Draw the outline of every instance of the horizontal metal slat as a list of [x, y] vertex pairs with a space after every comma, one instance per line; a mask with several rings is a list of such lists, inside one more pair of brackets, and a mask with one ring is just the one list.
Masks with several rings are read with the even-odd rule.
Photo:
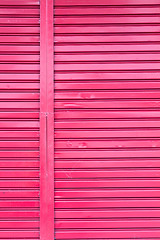
[[[0, 9], [0, 13], [1, 17], [4, 16], [11, 17], [11, 15], [15, 17], [15, 16], [26, 17], [26, 16], [35, 17], [40, 16], [40, 11], [39, 6], [34, 6], [34, 8], [26, 8], [21, 6], [20, 8], [18, 4], [18, 8], [12, 8], [13, 5], [11, 7], [11, 8], [8, 8], [6, 4], [6, 7], [1, 7]], [[15, 1], [12, 1], [12, 4], [14, 4]], [[7, 2], [6, 0], [5, 2]], [[22, 1], [21, 2], [22, 4]]]
[[[0, 203], [0, 207], [3, 208], [12, 208], [10, 209], [15, 208], [39, 208], [39, 200], [33, 200], [27, 199], [23, 200], [25, 199], [21, 200], [14, 199], [8, 200], [9, 199], [4, 199], [2, 200], [1, 198]], [[0, 226], [2, 226], [1, 223], [0, 221]], [[18, 226], [20, 226], [19, 224]]]
[[[12, 64], [16, 64], [17, 62], [23, 64], [25, 62], [29, 63], [32, 62], [39, 62], [39, 55], [30, 55], [32, 54], [28, 55], [27, 54], [25, 55], [19, 55], [15, 54], [9, 55], [10, 54], [4, 55], [1, 54], [0, 57], [0, 61], [1, 63], [8, 62], [11, 64], [12, 62]], [[15, 41], [13, 37], [12, 35], [12, 40]], [[2, 41], [4, 40], [0, 38], [0, 41]], [[32, 41], [32, 39], [29, 40], [28, 38], [28, 41]]]
[[[68, 169], [64, 170], [56, 170], [55, 174], [55, 178], [60, 179], [83, 179], [83, 178], [87, 179], [92, 178], [92, 179], [101, 178], [159, 178], [160, 176], [160, 172], [157, 168], [157, 170], [146, 169], [148, 170], [141, 169], [137, 169], [131, 170], [132, 169], [114, 170], [102, 170], [104, 171], [97, 169], [99, 170], [78, 170]], [[71, 198], [72, 194], [71, 196], [70, 193], [66, 192], [63, 196], [66, 197]], [[131, 197], [129, 192], [126, 191], [126, 196], [123, 196], [126, 197]], [[151, 197], [150, 192], [146, 192], [146, 196], [145, 197]], [[139, 191], [140, 194], [145, 194], [145, 193], [144, 189], [143, 191]], [[117, 191], [117, 198], [118, 196], [120, 197], [120, 192]], [[87, 198], [87, 192], [83, 192], [84, 193], [84, 197], [86, 196]], [[95, 193], [98, 197], [99, 192]], [[107, 196], [107, 191], [103, 191], [106, 193], [106, 198]], [[157, 191], [156, 194], [160, 193], [157, 189]], [[133, 194], [136, 194], [136, 189], [134, 193], [133, 191]], [[154, 197], [158, 197], [158, 195], [154, 196], [151, 196]], [[79, 191], [79, 194], [83, 194], [81, 193]], [[77, 197], [81, 197], [78, 195], [77, 195]], [[136, 195], [132, 196], [134, 197], [135, 196], [136, 198]], [[91, 193], [90, 198], [92, 195]], [[122, 194], [121, 197], [123, 197], [122, 195], [124, 194]], [[138, 190], [137, 193], [138, 195]], [[58, 194], [57, 197], [59, 196]]]
[[[29, 63], [27, 64], [7, 64], [1, 63], [0, 66], [0, 71], [13, 71], [17, 70], [22, 71], [39, 71], [40, 69], [40, 68], [39, 64], [34, 63], [30, 64]], [[11, 84], [8, 84], [8, 88], [10, 88], [9, 85]], [[31, 84], [34, 85], [39, 85], [37, 84]], [[27, 89], [27, 86], [26, 87]]]
[[37, 221], [30, 220], [28, 221], [0, 221], [0, 229], [4, 229], [2, 230], [7, 229], [34, 229], [39, 228], [39, 222]]
[[[135, 34], [126, 34], [128, 33], [122, 35], [116, 36], [118, 35], [103, 35], [91, 34], [86, 35], [82, 34], [80, 35], [76, 34], [72, 35], [56, 35], [55, 38], [55, 42], [60, 43], [108, 43], [129, 43], [133, 42], [138, 44], [139, 43], [144, 42], [142, 43], [153, 42], [151, 43], [155, 42], [155, 43], [160, 41], [160, 36], [157, 34], [146, 34], [141, 35]], [[70, 61], [72, 60], [73, 61], [74, 59], [78, 61], [77, 59], [85, 59], [85, 56], [76, 54], [75, 56], [70, 55]], [[115, 54], [110, 57], [105, 56], [100, 58], [94, 54], [94, 59], [98, 59], [102, 61], [105, 59], [110, 60], [108, 59], [113, 60]], [[69, 58], [66, 58], [68, 57], [64, 55], [62, 56], [60, 55], [55, 57], [56, 61], [60, 60], [63, 61]], [[129, 56], [126, 56], [131, 60], [136, 60], [134, 56], [136, 55], [132, 54], [129, 54]], [[144, 60], [143, 59], [143, 54], [141, 58], [137, 54], [137, 60], [140, 59]], [[115, 60], [121, 58], [117, 56], [116, 56]], [[90, 59], [88, 55], [86, 60]], [[154, 57], [156, 61], [156, 56], [154, 56]], [[123, 57], [122, 60], [124, 58], [122, 54], [121, 56]], [[158, 58], [159, 54], [158, 56], [157, 54], [157, 60]], [[92, 59], [93, 61], [93, 55], [92, 57], [91, 55]], [[1, 42], [1, 37], [0, 40]]]
[[[66, 24], [64, 25], [71, 24], [93, 24], [112, 24], [116, 23], [120, 24], [123, 23], [127, 24], [131, 23], [132, 24], [139, 23], [143, 24], [148, 23], [159, 23], [160, 21], [160, 17], [158, 16], [146, 16], [148, 17], [142, 16], [117, 16], [119, 17], [113, 16], [91, 16], [88, 17], [84, 16], [83, 17], [77, 16], [69, 16], [67, 17], [56, 17], [55, 20], [55, 24], [59, 24], [61, 25]], [[33, 23], [37, 23], [38, 21], [35, 17]], [[26, 20], [22, 18], [22, 24], [24, 21], [24, 24]], [[1, 18], [0, 21], [0, 23], [3, 22], [3, 18]], [[14, 19], [13, 23], [17, 23], [16, 19]], [[30, 21], [27, 22], [30, 23]], [[12, 21], [11, 22], [12, 24]]]
[[[26, 138], [38, 138], [39, 136], [39, 131], [30, 131], [32, 132], [28, 131], [1, 131], [0, 134], [0, 138], [23, 138], [21, 139]], [[20, 152], [17, 151], [13, 152], [15, 151], [9, 152], [9, 151], [7, 152], [1, 152], [2, 156], [6, 154], [6, 156], [13, 155], [11, 156], [16, 156], [16, 154], [20, 155], [22, 156], [26, 154], [27, 157], [28, 155], [28, 157], [32, 155], [37, 156], [38, 156], [38, 152], [34, 151], [26, 152], [28, 151]]]
[[10, 239], [10, 235], [11, 236], [15, 238], [30, 238], [28, 239], [32, 238], [39, 239], [39, 231], [35, 230], [25, 230], [21, 231], [15, 230], [2, 230], [4, 231], [0, 231], [0, 239], [3, 238]]
[[[24, 236], [23, 238], [19, 238], [18, 240], [24, 240]], [[8, 238], [11, 240], [15, 240], [15, 238]], [[6, 240], [6, 238], [1, 238], [1, 240]], [[35, 240], [35, 238], [30, 238], [30, 240]], [[156, 240], [154, 239], [149, 239], [152, 240]], [[116, 240], [116, 239], [115, 238], [115, 240]]]
[[34, 180], [25, 180], [27, 181], [19, 180], [0, 180], [0, 188], [10, 188], [8, 189], [17, 188], [24, 189], [24, 188], [28, 189], [26, 188], [38, 188], [40, 187], [39, 180], [38, 181]]
[[[63, 181], [57, 180], [55, 183], [55, 188], [58, 189], [76, 189], [78, 192], [78, 189], [83, 189], [94, 188], [95, 191], [97, 191], [97, 189], [106, 188], [137, 188], [135, 189], [143, 188], [159, 188], [160, 184], [160, 181], [158, 180], [127, 180], [121, 180], [117, 179], [119, 180], [98, 180], [100, 181], [96, 180], [78, 181], [69, 180]], [[98, 167], [98, 162], [97, 165]], [[101, 197], [100, 195], [99, 197]]]
[[[144, 160], [141, 159], [135, 160], [129, 158], [124, 160], [120, 160], [120, 157], [117, 161], [109, 159], [105, 160], [95, 159], [87, 160], [85, 159], [80, 161], [70, 160], [56, 160], [55, 163], [55, 168], [58, 169], [72, 169], [70, 170], [75, 169], [75, 170], [79, 168], [82, 169], [86, 170], [85, 171], [91, 168], [95, 169], [102, 169], [107, 168], [113, 170], [113, 168], [136, 168], [148, 168], [148, 170], [154, 168], [159, 168], [160, 166], [160, 164], [158, 160], [149, 160], [148, 158]], [[64, 181], [63, 180], [64, 185], [69, 183]], [[151, 182], [153, 181], [151, 180], [150, 180]], [[159, 181], [157, 180], [156, 180], [157, 182]], [[72, 182], [70, 183], [71, 185], [72, 183]]]
[[23, 54], [28, 54], [26, 53], [30, 54], [31, 52], [31, 54], [36, 53], [36, 54], [39, 53], [39, 46], [27, 46], [29, 45], [24, 46], [16, 45], [18, 46], [14, 45], [13, 46], [9, 45], [0, 45], [0, 54], [9, 54], [7, 53], [11, 54], [10, 53], [18, 54], [22, 53]]
[[[159, 199], [157, 200], [155, 200], [151, 198], [146, 199], [142, 198], [143, 199], [137, 198], [126, 198], [128, 199], [122, 198], [123, 199], [119, 198], [110, 199], [104, 198], [106, 199], [100, 198], [95, 200], [91, 199], [69, 199], [61, 200], [57, 198], [56, 200], [55, 198], [55, 206], [56, 210], [61, 209], [67, 209], [71, 210], [76, 209], [83, 209], [87, 210], [94, 209], [111, 208], [157, 208], [155, 207], [159, 208], [160, 207], [160, 203]], [[86, 218], [85, 222], [87, 220]], [[129, 221], [129, 219], [126, 220]], [[101, 220], [103, 219], [98, 219]]]
[[[13, 89], [20, 90], [18, 89], [27, 90], [25, 91], [30, 90], [39, 90], [39, 85], [41, 84], [37, 83], [14, 83], [6, 82], [4, 83], [0, 83], [0, 90], [15, 90]], [[22, 69], [20, 70], [27, 68], [38, 68], [39, 65], [34, 64], [1, 64], [1, 66], [0, 70], [5, 69], [5, 68], [9, 70], [10, 70], [10, 68], [14, 69], [18, 68], [16, 69]], [[14, 66], [16, 65], [16, 67]]]
[[90, 230], [82, 231], [64, 231], [66, 230], [62, 231], [56, 231], [56, 238], [59, 239], [77, 239], [80, 235], [82, 240], [83, 239], [103, 238], [107, 239], [116, 238], [122, 239], [127, 238], [135, 238], [136, 235], [136, 238], [148, 238], [155, 237], [159, 238], [160, 236], [160, 234], [158, 230], [144, 230], [140, 231], [136, 230], [126, 230], [114, 231], [110, 230], [106, 231], [88, 231]]
[[39, 121], [27, 121], [29, 122], [25, 121], [0, 121], [0, 129], [11, 128], [32, 128], [36, 130], [38, 127], [39, 129]]
[[[6, 141], [2, 141], [1, 139], [0, 144], [0, 148], [38, 148], [39, 146], [39, 141], [10, 141], [12, 140]], [[11, 166], [17, 165], [17, 167], [20, 166], [27, 166], [28, 163], [26, 162], [18, 162], [20, 161], [16, 162], [15, 161], [13, 162], [2, 162], [1, 160], [0, 165], [1, 166], [11, 164]], [[34, 165], [32, 166], [38, 166], [38, 163], [36, 162], [31, 162], [29, 163]]]
[[157, 0], [152, 0], [152, 2], [148, 0], [140, 0], [136, 2], [134, 0], [130, 0], [126, 2], [125, 0], [120, 1], [118, 0], [114, 0], [111, 2], [107, 2], [104, 0], [90, 0], [84, 1], [86, 0], [80, 0], [82, 1], [78, 2], [75, 0], [56, 0], [55, 2], [55, 6], [79, 6], [83, 5], [88, 6], [86, 5], [90, 6], [94, 5], [99, 6], [109, 6], [118, 5], [122, 6], [133, 5], [150, 5], [159, 4], [159, 1]]
[[[0, 119], [38, 119], [39, 117], [39, 112], [24, 112], [12, 111], [10, 112], [0, 112]], [[38, 135], [34, 136], [36, 137], [40, 136]], [[0, 94], [1, 96], [2, 94], [2, 93]], [[17, 133], [18, 135], [18, 132]]]
[[[119, 72], [113, 71], [115, 72], [82, 72], [77, 73], [75, 72], [63, 72], [55, 73], [55, 80], [57, 81], [61, 80], [65, 81], [72, 80], [84, 80], [85, 83], [85, 80], [149, 80], [159, 80], [159, 72], [157, 71], [151, 71], [145, 72], [147, 71], [139, 72]], [[1, 74], [0, 76], [1, 78]]]
[[[152, 109], [159, 108], [160, 107], [159, 100], [149, 100], [151, 101], [145, 100], [130, 100], [126, 99], [128, 100], [113, 100], [89, 101], [79, 101], [73, 100], [67, 101], [69, 100], [61, 101], [56, 101], [55, 104], [56, 109], [101, 109]], [[90, 124], [92, 125], [87, 126], [87, 124], [82, 122], [82, 126], [90, 128], [94, 123]], [[21, 105], [17, 103], [13, 103], [13, 108], [15, 108], [18, 104], [18, 106]], [[3, 105], [4, 102], [0, 102], [0, 106]], [[72, 127], [70, 128], [74, 128], [75, 125], [76, 127], [76, 122]], [[33, 102], [32, 105], [30, 104], [27, 106], [29, 107], [29, 105], [34, 106]], [[144, 122], [144, 126], [146, 126], [147, 123]], [[101, 128], [102, 127], [104, 126], [102, 122]], [[5, 103], [6, 108], [8, 104]], [[66, 123], [64, 123], [64, 126], [68, 124]], [[57, 123], [57, 125], [60, 125], [60, 123]], [[134, 127], [134, 123], [132, 122], [133, 123], [133, 127]], [[24, 103], [24, 107], [25, 109], [25, 105]], [[70, 126], [69, 122], [68, 125], [69, 126]], [[156, 123], [154, 123], [155, 125], [156, 127]], [[97, 126], [98, 128], [98, 123]]]
[[[59, 26], [55, 26], [55, 30], [56, 34], [70, 34], [91, 33], [97, 34], [97, 35], [101, 33], [105, 34], [108, 33], [106, 34], [129, 33], [150, 33], [154, 34], [155, 33], [159, 33], [160, 27], [159, 25], [151, 25], [147, 24], [144, 26], [139, 24], [139, 25], [135, 26], [129, 25], [131, 26], [125, 25], [124, 26], [120, 25], [120, 27], [117, 23], [117, 26], [101, 26], [103, 25], [97, 26], [83, 26], [85, 25], [79, 26], [67, 26], [63, 27]], [[24, 32], [29, 33], [38, 33], [38, 29], [34, 28], [35, 27], [24, 29], [19, 29], [19, 32], [16, 28], [12, 30], [16, 33], [20, 33]], [[6, 33], [8, 32], [6, 28], [0, 28], [0, 33], [2, 32]]]
[[[3, 199], [3, 198], [8, 200], [10, 198], [15, 198], [13, 199], [19, 198], [23, 198], [27, 199], [32, 198], [32, 199], [37, 198], [35, 199], [39, 198], [39, 190], [33, 189], [35, 190], [25, 190], [19, 189], [21, 190], [14, 190], [9, 189], [5, 190], [0, 190], [0, 198]], [[0, 219], [3, 218], [11, 217], [15, 217], [16, 219], [16, 213], [13, 213], [15, 212], [11, 210], [11, 209], [7, 211], [5, 216], [5, 210], [2, 208], [0, 212]], [[23, 217], [22, 214], [23, 213], [18, 213], [18, 209], [17, 212], [17, 217]], [[33, 211], [33, 215], [34, 216], [29, 216], [31, 217], [35, 216], [36, 212], [35, 214], [34, 212], [35, 211], [39, 212], [36, 210]], [[27, 216], [27, 212], [26, 210], [26, 214]], [[25, 218], [25, 213], [24, 216]]]
[[66, 6], [61, 7], [56, 6], [55, 9], [55, 15], [56, 17], [60, 16], [64, 17], [65, 16], [83, 16], [84, 18], [84, 15], [102, 15], [106, 16], [115, 15], [115, 16], [120, 15], [138, 15], [142, 16], [142, 14], [153, 14], [153, 16], [160, 13], [160, 10], [158, 5], [154, 5], [151, 7], [150, 7], [143, 5], [139, 5], [138, 7], [130, 6], [132, 5], [128, 6], [126, 5], [125, 7], [114, 5], [116, 6], [107, 6], [107, 8], [106, 8], [102, 6], [95, 6], [91, 5], [88, 7], [81, 5], [82, 6], [79, 5], [78, 7]]
[[[1, 111], [5, 111], [7, 110], [8, 112], [10, 108], [12, 112], [13, 110], [17, 111], [15, 110], [19, 111], [22, 110], [22, 111], [27, 110], [34, 111], [32, 110], [36, 111], [36, 110], [38, 111], [40, 107], [40, 103], [38, 100], [37, 102], [31, 101], [33, 102], [29, 101], [27, 102], [19, 101], [15, 101], [9, 102], [8, 100], [8, 103], [6, 98], [5, 100], [7, 101], [0, 101], [0, 107]], [[36, 123], [32, 122], [29, 124], [28, 122], [28, 125], [33, 126], [35, 125], [36, 127]], [[12, 122], [13, 125], [10, 125], [10, 128], [12, 128], [15, 124], [16, 126], [16, 122]], [[25, 127], [26, 124], [24, 121], [24, 123], [19, 122], [20, 126], [22, 123]], [[6, 125], [7, 127], [7, 122]], [[18, 127], [18, 124], [17, 125]], [[38, 127], [38, 124], [37, 125]]]
[[[40, 23], [40, 21], [38, 17], [34, 17], [26, 18], [23, 17], [19, 18], [14, 17], [14, 18], [9, 17], [5, 18], [7, 17], [3, 18], [5, 17], [0, 17], [0, 24], [11, 25], [13, 25], [13, 27], [17, 25], [39, 25]], [[154, 17], [153, 19], [155, 19]]]
[[[55, 52], [59, 53], [64, 52], [98, 52], [121, 52], [140, 52], [140, 53], [145, 51], [147, 53], [155, 51], [160, 51], [160, 45], [156, 43], [155, 44], [149, 43], [151, 44], [146, 43], [148, 44], [98, 44], [100, 45], [93, 44], [89, 44], [85, 43], [87, 44], [76, 44], [78, 45], [70, 44], [60, 44], [55, 45]], [[64, 66], [64, 71], [65, 69], [65, 64]], [[57, 63], [56, 68], [58, 65]], [[125, 27], [122, 28], [125, 29]], [[153, 66], [155, 65], [153, 64], [152, 64]], [[55, 70], [60, 70], [58, 69], [57, 69]], [[0, 50], [1, 52], [1, 48]], [[114, 70], [116, 70], [115, 68]], [[122, 66], [123, 68], [123, 65]], [[107, 69], [107, 66], [106, 67]]]
[[145, 209], [144, 211], [143, 209], [137, 210], [134, 209], [130, 210], [106, 210], [102, 209], [104, 210], [67, 210], [57, 210], [55, 215], [56, 219], [73, 219], [73, 218], [77, 219], [84, 218], [88, 219], [97, 218], [101, 219], [106, 218], [147, 218], [152, 218], [159, 217], [160, 212], [156, 208], [156, 210]]
[[0, 10], [0, 17], [33, 17], [31, 18], [35, 17], [39, 17], [40, 15], [40, 11], [39, 7], [31, 8], [26, 8], [26, 6], [22, 7], [23, 6], [16, 8], [12, 8], [12, 5], [11, 8], [6, 7], [5, 9], [5, 7], [1, 7]]
[[11, 99], [18, 100], [39, 100], [40, 95], [36, 91], [32, 92], [27, 92], [29, 93], [25, 92], [21, 93], [22, 92], [16, 92], [18, 93], [13, 92], [8, 89], [8, 92], [3, 93], [3, 91], [0, 95], [0, 100], [3, 99], [7, 100]]
[[[81, 90], [73, 91], [70, 90], [66, 91], [56, 91], [55, 94], [55, 100], [64, 99], [73, 99], [86, 100], [105, 99], [145, 99], [159, 99], [160, 91], [158, 90], [134, 90], [119, 91], [113, 90], [108, 91], [100, 90], [102, 91], [95, 90], [85, 91]], [[23, 99], [25, 99], [25, 96], [30, 95], [26, 93], [27, 94], [23, 94]], [[38, 93], [33, 96], [38, 97]], [[22, 96], [21, 92], [18, 96]], [[2, 99], [3, 97], [4, 93], [1, 97]], [[14, 94], [10, 95], [12, 96], [16, 95]], [[33, 99], [35, 98], [30, 98]]]
[[17, 81], [15, 82], [20, 81], [38, 81], [39, 83], [40, 78], [39, 74], [35, 73], [37, 74], [34, 73], [30, 74], [29, 73], [25, 74], [27, 73], [23, 74], [19, 73], [10, 74], [6, 73], [4, 74], [0, 73], [0, 80], [7, 81]]
[[[56, 140], [55, 147], [55, 149], [97, 149], [97, 150], [111, 148], [119, 149], [128, 148], [153, 148], [159, 148], [160, 146], [160, 140], [152, 138], [153, 139], [132, 139], [122, 140], [124, 139], [114, 140], [114, 141], [110, 139], [109, 140], [97, 139], [93, 139], [87, 140], [89, 139], [81, 140]], [[0, 148], [1, 146], [1, 141], [0, 143]]]
[[21, 0], [21, 2], [20, 2], [16, 0], [12, 1], [14, 0], [1, 0], [0, 6], [9, 6], [7, 5], [14, 6], [21, 6], [22, 5], [23, 6], [25, 5], [28, 6], [26, 5], [31, 6], [39, 6], [39, 1], [37, 0]]
[[[158, 89], [156, 90], [160, 89], [160, 82], [156, 81], [135, 81], [131, 80], [133, 81], [98, 81], [90, 82], [92, 81], [78, 82], [56, 82], [55, 84], [55, 88], [58, 90], [78, 90], [82, 89], [89, 90], [96, 90], [101, 89], [106, 90], [113, 89], [111, 90], [126, 89]], [[21, 86], [19, 87], [28, 86], [33, 86], [38, 88], [39, 84], [31, 83], [33, 84], [16, 84], [19, 85]], [[6, 84], [0, 84], [0, 88], [4, 85], [6, 88], [8, 85], [11, 87], [12, 85], [15, 86], [17, 85], [15, 84]], [[142, 63], [144, 64], [148, 65], [146, 63]]]
[[[27, 169], [21, 170], [17, 170], [9, 168], [11, 169], [7, 170], [9, 169], [5, 170], [0, 169], [0, 178], [39, 178], [39, 170], [27, 170], [29, 169], [25, 170]], [[27, 159], [27, 156], [26, 157]]]
[[57, 230], [60, 229], [105, 229], [114, 228], [112, 229], [120, 228], [124, 229], [131, 228], [148, 228], [148, 229], [152, 227], [153, 228], [158, 228], [160, 223], [160, 221], [159, 220], [155, 220], [151, 219], [153, 220], [127, 220], [129, 221], [123, 220], [120, 221], [116, 220], [96, 220], [92, 221], [84, 220], [86, 221], [77, 220], [79, 221], [73, 220], [68, 221], [66, 220], [58, 220], [55, 222], [55, 226]]
[[[28, 161], [26, 160], [22, 161], [24, 160], [15, 160], [11, 159], [13, 160], [1, 160], [0, 162], [0, 166], [1, 170], [4, 168], [8, 169], [8, 167], [12, 169], [12, 171], [14, 167], [16, 169], [21, 168], [39, 168], [39, 161], [29, 160]], [[11, 145], [10, 149], [12, 147]]]
[[55, 112], [55, 119], [94, 119], [129, 119], [138, 118], [136, 119], [143, 118], [147, 119], [150, 118], [158, 118], [160, 117], [160, 113], [157, 111], [97, 111], [92, 110], [88, 111], [80, 110], [82, 111], [71, 110], [69, 111], [59, 111]]
[[[143, 70], [159, 70], [159, 63], [150, 63], [146, 62], [146, 63], [104, 63], [66, 63], [61, 64], [59, 62], [55, 67], [55, 71], [123, 71], [138, 70], [136, 71]], [[16, 67], [10, 64], [1, 64], [0, 71], [2, 70], [6, 70], [8, 67], [8, 70], [18, 70], [20, 69], [20, 65], [19, 67], [18, 63]], [[31, 64], [33, 65], [27, 64], [22, 64], [21, 66], [21, 70], [39, 70], [39, 69], [36, 64]]]
[[[81, 138], [85, 139], [88, 138], [130, 138], [158, 138], [160, 135], [160, 130], [154, 129], [156, 130], [147, 130], [149, 129], [143, 130], [133, 130], [135, 129], [129, 130], [122, 130], [120, 129], [116, 131], [114, 130], [107, 130], [75, 130], [77, 131], [71, 130], [57, 130], [55, 133], [55, 138], [58, 139], [65, 139], [65, 138], [69, 139], [72, 138], [70, 139], [76, 138], [74, 139]], [[63, 152], [59, 152], [55, 155], [57, 156], [60, 155], [60, 156], [65, 154]], [[68, 155], [69, 153], [67, 150], [66, 154]], [[86, 154], [87, 156], [87, 154], [86, 150], [84, 154]], [[103, 156], [103, 152], [101, 152], [100, 155], [102, 154]], [[73, 155], [76, 154], [76, 152], [74, 152]], [[153, 152], [153, 156], [155, 154], [157, 154]], [[92, 154], [91, 151], [90, 154]], [[109, 154], [109, 153], [110, 152], [106, 153]]]
[[40, 32], [40, 28], [35, 26], [36, 27], [29, 26], [21, 27], [11, 26], [13, 27], [5, 26], [7, 27], [0, 26], [0, 34], [10, 34], [8, 35], [15, 34], [39, 34]]
[[[93, 62], [103, 63], [105, 61], [109, 62], [107, 63], [112, 63], [116, 61], [121, 61], [119, 62], [126, 61], [128, 64], [128, 61], [159, 61], [160, 59], [160, 54], [154, 53], [140, 53], [142, 52], [134, 53], [114, 53], [92, 53], [92, 52], [89, 54], [84, 53], [68, 54], [56, 54], [55, 56], [55, 60], [56, 64], [59, 62], [67, 62], [71, 64], [75, 62], [76, 61], [80, 62], [84, 62], [84, 63], [88, 61]], [[79, 36], [73, 37], [75, 36], [61, 36], [56, 38], [59, 39], [66, 41], [66, 39], [72, 39], [74, 42], [74, 39], [80, 39], [80, 42], [84, 41], [82, 40], [88, 41], [88, 39], [92, 38], [96, 43], [100, 37], [104, 42], [108, 42], [110, 38], [111, 42], [112, 42], [115, 38], [119, 40], [122, 38], [122, 36], [117, 37], [111, 36], [112, 37], [107, 36], [103, 36], [99, 37], [95, 36], [88, 37], [84, 36], [83, 37]], [[160, 36], [155, 35], [154, 37], [153, 35], [154, 40], [159, 37], [159, 41], [160, 40]], [[134, 36], [129, 36], [130, 40], [134, 39]], [[142, 40], [143, 39], [143, 35], [138, 37]], [[4, 59], [7, 58], [8, 55], [4, 55]], [[123, 38], [126, 40], [127, 36], [124, 36]], [[18, 58], [22, 55], [18, 56], [16, 55], [17, 59]], [[146, 35], [144, 38], [146, 39]], [[0, 58], [1, 60], [1, 56], [0, 54]], [[151, 41], [151, 40], [152, 39], [148, 40]], [[33, 55], [29, 56], [30, 57]]]
[[[130, 121], [124, 120], [115, 120], [109, 121], [102, 120], [98, 121], [98, 120], [91, 121], [87, 120], [81, 121], [76, 120], [74, 121], [69, 120], [67, 121], [56, 121], [55, 124], [55, 129], [60, 129], [58, 130], [65, 129], [76, 129], [77, 132], [79, 128], [80, 129], [86, 129], [87, 131], [93, 128], [94, 130], [103, 129], [107, 129], [126, 128], [133, 128], [131, 129], [138, 128], [158, 128], [160, 127], [160, 123], [158, 119], [158, 121], [144, 121], [140, 120], [138, 121], [128, 120]], [[95, 134], [95, 139], [96, 137], [96, 132]], [[65, 131], [64, 132], [65, 134]]]

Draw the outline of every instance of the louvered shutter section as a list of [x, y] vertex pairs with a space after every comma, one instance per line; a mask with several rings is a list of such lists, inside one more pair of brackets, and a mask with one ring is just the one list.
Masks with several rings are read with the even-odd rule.
[[114, 0], [110, 1], [102, 0], [55, 0], [55, 152], [55, 215], [56, 239], [115, 239], [160, 239], [160, 199], [160, 172], [159, 168], [160, 146], [160, 107], [160, 53], [160, 33], [160, 5], [158, 0], [149, 1], [145, 0], [136, 1], [130, 0]]
[[39, 4], [37, 0], [1, 0], [0, 3], [0, 239], [29, 239], [39, 239], [39, 78], [39, 18]]

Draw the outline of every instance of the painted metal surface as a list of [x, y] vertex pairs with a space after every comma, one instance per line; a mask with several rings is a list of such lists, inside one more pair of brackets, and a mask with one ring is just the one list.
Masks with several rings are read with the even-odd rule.
[[40, 82], [40, 65], [39, 67], [40, 53], [39, 41], [40, 35], [40, 6], [38, 1], [30, 0], [24, 0], [20, 1], [12, 0], [1, 0], [0, 3], [0, 239], [39, 239], [40, 215], [39, 190], [40, 186], [39, 175], [40, 164], [39, 159], [39, 133], [40, 127], [39, 120], [40, 98], [39, 100]]
[[128, 0], [121, 1], [117, 0], [110, 1], [102, 0], [55, 0], [55, 129], [55, 219], [56, 239], [86, 239], [112, 239], [116, 240], [125, 239], [160, 239], [160, 210], [160, 175], [159, 166], [160, 147], [159, 136], [160, 119], [159, 106], [160, 88], [159, 81], [160, 77], [159, 30], [160, 16], [160, 2], [156, 0], [151, 1], [145, 0], [136, 1]]
[[160, 164], [159, 160], [160, 152], [160, 103], [159, 99], [160, 95], [160, 44], [159, 24], [160, 5], [159, 0], [140, 0], [136, 2], [132, 0], [84, 0], [40, 0], [0, 0], [0, 7], [0, 239], [20, 240], [24, 239], [33, 240], [37, 239], [46, 240], [84, 240], [89, 239], [100, 240], [104, 239], [125, 240], [133, 239], [150, 240], [160, 239]]

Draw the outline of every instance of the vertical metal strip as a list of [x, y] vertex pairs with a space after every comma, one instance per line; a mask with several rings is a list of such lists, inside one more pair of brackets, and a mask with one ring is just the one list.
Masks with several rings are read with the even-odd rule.
[[53, 0], [41, 0], [40, 5], [40, 240], [54, 240], [54, 114], [54, 90], [53, 59], [54, 54], [53, 52], [54, 48], [53, 47]]

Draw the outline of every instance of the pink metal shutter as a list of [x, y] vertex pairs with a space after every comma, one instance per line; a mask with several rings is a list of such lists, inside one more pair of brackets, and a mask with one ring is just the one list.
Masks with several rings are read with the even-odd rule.
[[80, 240], [85, 239], [116, 239], [160, 239], [160, 172], [159, 168], [160, 146], [160, 107], [160, 81], [160, 37], [159, 33], [160, 27], [160, 2], [156, 0], [151, 1], [145, 0], [136, 1], [130, 0], [114, 0], [110, 1], [104, 0], [55, 0], [55, 147], [56, 151], [55, 156], [55, 215], [56, 239], [76, 239]]
[[19, 239], [39, 239], [39, 218], [40, 214], [39, 209], [39, 106], [39, 82], [40, 78], [39, 73], [39, 60], [40, 56], [39, 47], [39, 31], [40, 7], [37, 0], [1, 0], [0, 3], [0, 239]]
[[158, 0], [140, 0], [136, 2], [132, 0], [78, 0], [46, 0], [0, 0], [0, 104], [0, 240], [33, 240], [37, 239], [46, 240], [75, 240], [130, 239], [153, 240], [160, 238], [160, 172], [159, 152], [160, 142], [160, 114], [159, 110], [160, 84], [159, 24], [160, 4]]
[[34, 239], [49, 240], [54, 239], [54, 179], [53, 128], [54, 124], [53, 109], [53, 6], [53, 0], [20, 0], [1, 0], [0, 3], [0, 240], [17, 240], [36, 240]]

